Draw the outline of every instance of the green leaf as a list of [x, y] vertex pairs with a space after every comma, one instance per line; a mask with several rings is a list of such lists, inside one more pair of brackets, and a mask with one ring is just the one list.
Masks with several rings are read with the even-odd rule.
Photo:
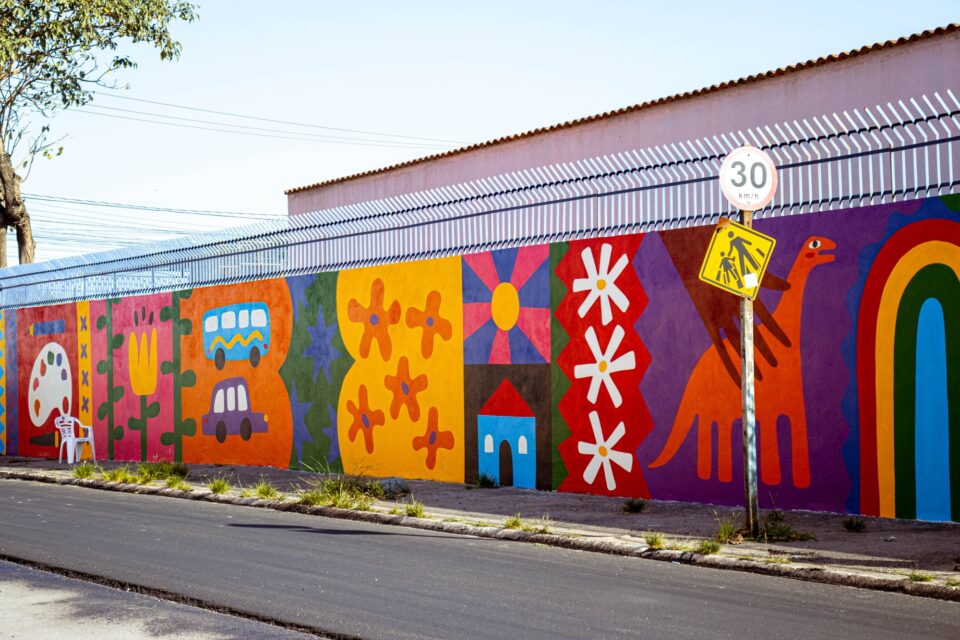
[[192, 323], [190, 319], [181, 319], [179, 322], [179, 327], [181, 335], [187, 335], [191, 334], [192, 330]]
[[106, 325], [106, 317], [102, 315], [96, 318], [96, 328], [99, 330], [103, 330], [103, 329]]
[[172, 312], [170, 306], [163, 306], [160, 311], [160, 319], [162, 322], [166, 322], [170, 320], [172, 316]]
[[160, 409], [160, 403], [156, 401], [151, 403], [147, 407], [145, 415], [149, 418], [153, 418], [159, 415]]
[[108, 362], [105, 360], [101, 360], [97, 362], [96, 369], [99, 374], [104, 375], [108, 374]]
[[146, 420], [134, 417], [130, 417], [127, 422], [129, 429], [135, 431], [140, 431], [146, 427]]
[[181, 387], [191, 387], [195, 386], [196, 382], [196, 373], [192, 370], [188, 370], [179, 374], [179, 382]]
[[102, 420], [106, 418], [110, 411], [111, 407], [110, 403], [104, 402], [99, 405], [97, 412], [98, 419]]
[[115, 334], [112, 339], [111, 345], [112, 349], [116, 349], [122, 346], [124, 338], [122, 334]]
[[171, 432], [165, 432], [160, 435], [160, 441], [162, 445], [167, 446], [173, 446], [175, 443], [177, 438], [175, 433]]
[[179, 295], [182, 300], [184, 299], [188, 299], [190, 298], [192, 294], [192, 290], [184, 290], [180, 292], [179, 291]]
[[162, 361], [160, 369], [162, 374], [167, 375], [173, 373], [174, 369], [173, 361]]
[[193, 418], [189, 418], [180, 422], [180, 433], [184, 436], [193, 436], [196, 431], [196, 423]]
[[125, 388], [121, 386], [115, 386], [110, 394], [110, 401], [117, 402], [124, 397]]

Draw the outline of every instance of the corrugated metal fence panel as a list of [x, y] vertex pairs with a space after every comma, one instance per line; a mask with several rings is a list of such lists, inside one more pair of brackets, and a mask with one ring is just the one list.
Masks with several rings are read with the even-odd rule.
[[274, 222], [6, 269], [0, 273], [0, 307], [6, 308], [163, 291], [475, 252], [492, 248], [710, 224], [736, 212], [723, 198], [717, 177], [723, 156], [747, 142], [768, 151], [778, 166], [780, 185], [776, 199], [754, 217], [763, 218], [867, 205], [954, 192], [960, 183], [957, 164], [960, 152], [960, 103], [951, 89], [943, 92], [748, 129], [570, 162], [527, 169], [435, 189], [314, 212]]

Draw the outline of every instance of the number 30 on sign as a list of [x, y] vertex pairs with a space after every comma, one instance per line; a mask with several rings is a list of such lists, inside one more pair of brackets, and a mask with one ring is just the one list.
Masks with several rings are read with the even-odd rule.
[[721, 167], [719, 177], [722, 190], [727, 199], [740, 210], [755, 211], [764, 207], [771, 201], [777, 189], [778, 178], [776, 168], [769, 156], [755, 147], [747, 145], [737, 148], [726, 157]]

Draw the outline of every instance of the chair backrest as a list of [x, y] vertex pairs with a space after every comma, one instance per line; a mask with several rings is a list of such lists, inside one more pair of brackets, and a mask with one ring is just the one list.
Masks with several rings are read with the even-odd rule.
[[55, 419], [55, 426], [59, 431], [62, 439], [74, 439], [77, 437], [74, 425], [80, 421], [71, 416], [61, 416]]

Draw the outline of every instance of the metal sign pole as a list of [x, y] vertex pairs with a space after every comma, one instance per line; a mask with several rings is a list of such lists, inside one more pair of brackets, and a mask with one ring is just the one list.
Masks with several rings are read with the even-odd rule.
[[[755, 421], [754, 368], [754, 333], [753, 300], [742, 296], [740, 303], [741, 365], [742, 417], [743, 450], [746, 510], [745, 527], [753, 538], [758, 538], [759, 531]], [[752, 210], [741, 210], [742, 225], [752, 227]]]

